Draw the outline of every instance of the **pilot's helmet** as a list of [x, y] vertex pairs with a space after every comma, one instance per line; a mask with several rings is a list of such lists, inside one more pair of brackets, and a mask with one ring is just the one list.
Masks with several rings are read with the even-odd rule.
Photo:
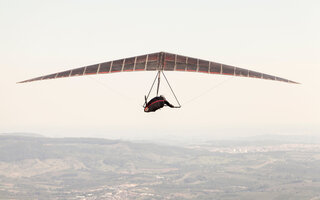
[[160, 97], [161, 97], [165, 100], [167, 99], [163, 96], [165, 95], [160, 95]]

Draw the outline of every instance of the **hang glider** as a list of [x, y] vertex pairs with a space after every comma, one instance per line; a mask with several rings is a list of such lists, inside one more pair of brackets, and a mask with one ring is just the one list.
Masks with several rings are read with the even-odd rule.
[[31, 79], [25, 80], [17, 83], [23, 83], [44, 80], [68, 77], [80, 76], [87, 75], [102, 74], [119, 72], [140, 71], [175, 71], [198, 72], [213, 74], [229, 75], [234, 76], [246, 77], [263, 79], [279, 81], [298, 84], [298, 83], [287, 79], [254, 71], [233, 66], [204, 60], [200, 59], [173, 54], [165, 52], [159, 52], [150, 54], [127, 58], [91, 65], [82, 67], [60, 72], [38, 77]]

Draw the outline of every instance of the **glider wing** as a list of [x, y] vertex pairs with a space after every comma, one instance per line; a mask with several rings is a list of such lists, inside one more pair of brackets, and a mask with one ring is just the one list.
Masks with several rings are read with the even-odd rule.
[[34, 78], [19, 82], [20, 83], [30, 82], [34, 81], [52, 79], [77, 76], [111, 73], [119, 72], [136, 71], [156, 71], [160, 70], [169, 71], [177, 71], [200, 72], [204, 73], [237, 76], [265, 79], [285, 82], [290, 83], [298, 83], [293, 81], [279, 77], [258, 72], [233, 66], [223, 64], [179, 55], [163, 52], [158, 52], [160, 53], [155, 53], [122, 59], [86, 66], [69, 70], [51, 74]]

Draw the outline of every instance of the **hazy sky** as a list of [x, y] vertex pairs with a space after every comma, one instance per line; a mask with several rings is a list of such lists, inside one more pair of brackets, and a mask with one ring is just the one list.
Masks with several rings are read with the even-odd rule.
[[[213, 138], [242, 136], [258, 134], [320, 134], [320, 22], [320, 1], [255, 1], [251, 0], [235, 1], [166, 1], [97, 1], [42, 1], [10, 1], [0, 0], [0, 65], [1, 69], [0, 86], [1, 97], [0, 112], [0, 132], [30, 132], [43, 134], [47, 136], [77, 136], [133, 139], [142, 138], [148, 139], [161, 138]], [[219, 62], [275, 75], [303, 83], [298, 85], [263, 80], [183, 72], [168, 72], [167, 75], [182, 104], [182, 109], [173, 109], [165, 108], [155, 113], [144, 114], [142, 106], [144, 95], [148, 92], [156, 72], [136, 72], [61, 79], [21, 84], [15, 82], [38, 76], [101, 62], [159, 51], [165, 51]], [[174, 102], [168, 89], [164, 84], [161, 92]]]

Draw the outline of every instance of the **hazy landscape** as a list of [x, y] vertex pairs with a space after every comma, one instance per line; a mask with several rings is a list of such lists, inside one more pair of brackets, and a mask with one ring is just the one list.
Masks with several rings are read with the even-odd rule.
[[38, 136], [30, 136], [5, 134], [0, 136], [0, 199], [280, 199], [320, 199], [320, 145], [318, 140], [313, 138], [306, 139], [302, 137], [275, 137], [277, 136], [245, 138], [241, 140], [210, 141], [199, 144], [172, 145], [160, 144], [149, 142], [132, 142], [117, 140], [86, 138], [49, 138]]

